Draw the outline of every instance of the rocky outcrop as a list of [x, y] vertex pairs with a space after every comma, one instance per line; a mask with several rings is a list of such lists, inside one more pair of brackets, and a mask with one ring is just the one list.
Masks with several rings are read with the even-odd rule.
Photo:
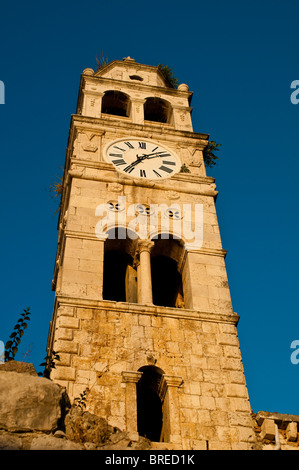
[[151, 442], [141, 436], [137, 441], [135, 436], [109, 425], [105, 419], [96, 416], [77, 407], [71, 407], [70, 402], [64, 388], [45, 378], [40, 378], [32, 365], [11, 361], [0, 366], [0, 450], [98, 450], [151, 449]]
[[134, 440], [130, 433], [121, 431], [120, 429], [110, 426], [105, 419], [96, 416], [86, 411], [81, 410], [75, 407], [70, 410], [65, 419], [65, 431], [66, 437], [72, 441], [81, 443], [90, 449], [106, 450], [135, 449], [145, 450], [151, 448], [151, 442], [143, 437], [139, 437], [138, 441]]
[[63, 411], [66, 407], [68, 400], [64, 389], [58, 385], [45, 378], [12, 371], [0, 371], [0, 429], [4, 429], [11, 432], [23, 432], [34, 431], [51, 432], [59, 427], [59, 423], [63, 416]]

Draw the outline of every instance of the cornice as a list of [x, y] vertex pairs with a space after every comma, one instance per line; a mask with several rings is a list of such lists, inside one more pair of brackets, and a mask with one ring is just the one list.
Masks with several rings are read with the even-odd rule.
[[[121, 184], [127, 186], [133, 186], [159, 190], [165, 191], [169, 191], [173, 190], [177, 193], [209, 196], [214, 198], [218, 195], [218, 191], [209, 187], [205, 189], [198, 188], [198, 184], [204, 184], [208, 186], [214, 183], [215, 179], [210, 177], [199, 177], [195, 175], [191, 176], [179, 173], [171, 177], [172, 182], [177, 181], [178, 183], [182, 183], [182, 186], [170, 184], [165, 179], [165, 182], [147, 181], [143, 181], [140, 179], [133, 179], [116, 173], [114, 168], [112, 168], [110, 164], [102, 162], [89, 168], [93, 170], [93, 172], [89, 173], [85, 170], [88, 168], [85, 161], [80, 162], [76, 160], [71, 162], [78, 167], [82, 166], [82, 169], [76, 168], [71, 168], [68, 172], [69, 178], [75, 178], [100, 182]], [[103, 176], [99, 170], [104, 169], [107, 171], [111, 171], [111, 176]], [[184, 183], [190, 183], [195, 186], [193, 188], [184, 186]]]
[[[166, 87], [155, 85], [143, 84], [139, 82], [137, 83], [130, 82], [125, 80], [121, 80], [99, 76], [83, 75], [83, 79], [97, 83], [101, 82], [105, 82], [105, 84], [110, 84], [114, 87], [125, 87], [129, 89], [143, 89], [153, 93], [157, 93], [169, 95], [176, 95], [187, 96], [190, 103], [190, 99], [194, 93], [191, 91], [187, 91]], [[86, 90], [82, 87], [81, 92]]]
[[189, 141], [200, 140], [208, 141], [210, 134], [191, 131], [180, 130], [176, 129], [168, 124], [154, 123], [137, 124], [132, 122], [129, 118], [124, 118], [122, 119], [110, 117], [109, 118], [105, 117], [100, 118], [85, 116], [78, 114], [73, 114], [71, 117], [71, 127], [74, 126], [86, 125], [99, 127], [99, 130], [110, 130], [110, 128], [124, 129], [125, 131], [127, 128], [131, 136], [134, 131], [145, 133], [148, 135], [153, 136], [170, 135], [179, 137]]
[[118, 311], [129, 314], [138, 314], [158, 316], [168, 317], [185, 320], [206, 321], [217, 323], [226, 323], [237, 325], [240, 316], [233, 312], [230, 314], [223, 314], [215, 312], [206, 312], [197, 310], [187, 309], [136, 304], [104, 300], [96, 300], [77, 298], [60, 294], [57, 294], [55, 302], [58, 308], [60, 306], [69, 306], [83, 308], [95, 308], [101, 310]]

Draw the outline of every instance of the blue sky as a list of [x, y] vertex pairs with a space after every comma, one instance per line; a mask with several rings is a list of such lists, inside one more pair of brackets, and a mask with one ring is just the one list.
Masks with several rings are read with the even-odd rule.
[[298, 198], [297, 181], [299, 170], [298, 143], [299, 106], [291, 103], [291, 82], [299, 79], [298, 44], [298, 26], [299, 4], [295, 1], [187, 1], [103, 1], [87, 0], [83, 3], [74, 1], [29, 2], [4, 2], [0, 8], [1, 19], [0, 40], [0, 79], [5, 85], [5, 104], [0, 106], [0, 134], [2, 219], [1, 242], [1, 306], [0, 340], [6, 341], [22, 309], [30, 306], [32, 314], [31, 322], [23, 337], [17, 359], [21, 360], [31, 350], [24, 360], [34, 363], [38, 371], [44, 356], [54, 297], [51, 287], [57, 242], [57, 223], [56, 204], [49, 192], [50, 185], [59, 177], [64, 161], [71, 113], [75, 113], [80, 74], [87, 67], [96, 68], [96, 57], [104, 56], [110, 61], [130, 56], [139, 62], [151, 65], [164, 64], [171, 66], [180, 83], [187, 83], [193, 92], [193, 126], [195, 131], [206, 133], [222, 145], [217, 166], [208, 170], [209, 176], [215, 177], [219, 194], [216, 205], [224, 249], [228, 250], [226, 262], [234, 310], [240, 315], [238, 331], [251, 405], [254, 412], [261, 410], [299, 414], [298, 394], [299, 366], [291, 363], [291, 342], [299, 338], [298, 302]]

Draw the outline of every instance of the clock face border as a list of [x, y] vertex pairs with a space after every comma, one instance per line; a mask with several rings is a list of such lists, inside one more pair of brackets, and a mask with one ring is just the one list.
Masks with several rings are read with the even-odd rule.
[[[108, 163], [113, 165], [114, 169], [121, 174], [130, 178], [137, 179], [145, 181], [155, 181], [164, 180], [169, 178], [179, 173], [182, 164], [181, 160], [175, 152], [164, 145], [155, 140], [133, 136], [125, 136], [127, 137], [120, 138], [110, 142], [104, 147], [103, 151], [103, 155], [104, 161]], [[166, 152], [170, 154], [175, 161], [176, 164], [174, 169], [171, 172], [165, 168], [165, 165], [161, 164], [164, 168], [163, 174], [156, 172], [154, 177], [149, 177], [144, 175], [140, 175], [142, 169], [140, 167], [140, 171], [138, 175], [132, 174], [123, 171], [114, 164], [112, 160], [108, 155], [109, 149], [112, 149], [113, 147], [126, 142], [132, 142], [132, 141], [148, 143], [157, 147], [159, 147]], [[121, 159], [123, 155], [119, 149], [119, 154], [115, 153], [115, 159]], [[142, 148], [134, 148], [134, 150], [138, 150], [142, 153]], [[161, 158], [157, 158], [157, 162], [159, 162]], [[130, 150], [128, 148], [126, 151]], [[116, 152], [118, 151], [116, 148]]]

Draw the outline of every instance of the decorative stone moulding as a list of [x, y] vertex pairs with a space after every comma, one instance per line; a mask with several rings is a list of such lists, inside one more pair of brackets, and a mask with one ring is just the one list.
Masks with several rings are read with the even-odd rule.
[[180, 91], [186, 91], [188, 92], [189, 90], [189, 86], [186, 84], [183, 83], [179, 85], [177, 89]]
[[95, 72], [94, 71], [92, 68], [87, 68], [83, 70], [83, 74], [88, 75], [94, 75]]

